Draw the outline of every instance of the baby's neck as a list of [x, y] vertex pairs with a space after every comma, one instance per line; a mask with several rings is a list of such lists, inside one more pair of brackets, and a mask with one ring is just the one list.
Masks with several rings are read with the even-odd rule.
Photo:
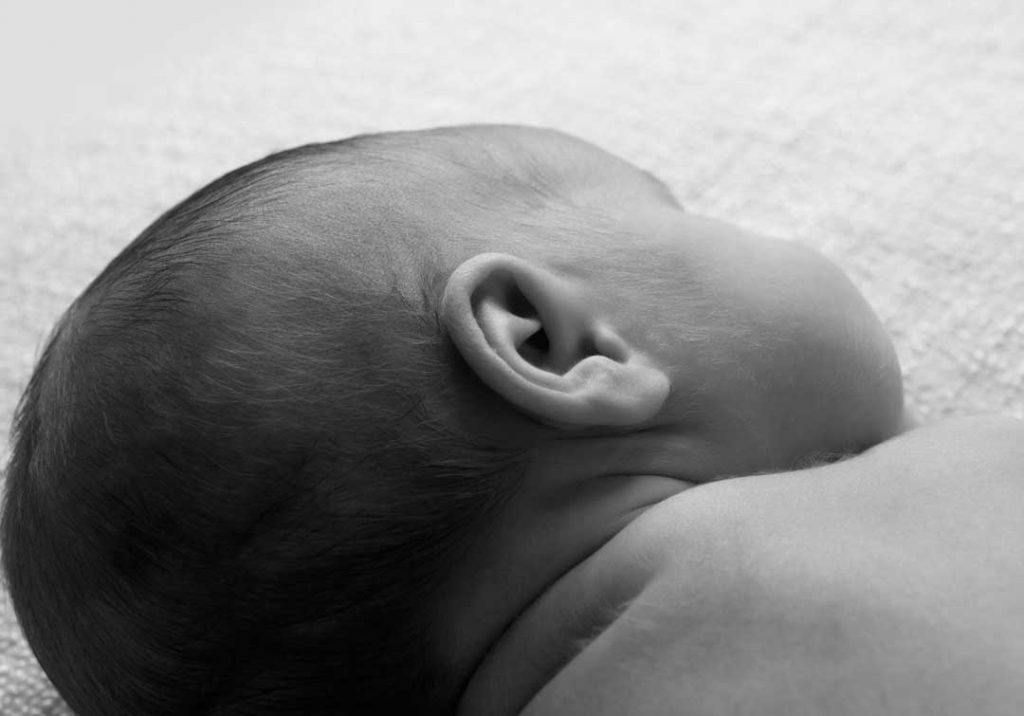
[[[529, 455], [527, 472], [508, 501], [492, 516], [453, 571], [444, 592], [440, 595], [434, 622], [438, 625], [437, 642], [444, 644], [448, 668], [462, 679], [477, 680], [471, 677], [492, 652], [519, 653], [502, 646], [512, 632], [530, 634], [532, 628], [516, 627], [518, 622], [540, 623], [536, 636], [522, 636], [530, 643], [543, 644], [544, 653], [565, 651], [556, 644], [562, 633], [546, 632], [567, 620], [545, 616], [550, 604], [560, 603], [548, 593], [572, 594], [581, 589], [594, 591], [593, 585], [577, 584], [590, 562], [605, 564], [606, 558], [590, 559], [648, 508], [693, 485], [682, 480], [650, 472], [638, 475], [637, 464], [653, 457], [662, 463], [683, 462], [683, 457], [668, 448], [653, 449], [650, 435], [616, 438], [560, 440]], [[582, 607], [584, 594], [561, 599], [577, 613]], [[585, 629], [595, 628], [587, 615]]]
[[644, 544], [654, 537], [644, 526], [644, 520], [637, 517], [611, 540], [565, 574], [524, 610], [494, 644], [474, 673], [464, 693], [458, 713], [464, 716], [518, 714], [596, 636], [607, 627], [636, 596], [641, 593], [657, 572], [657, 561], [646, 559]]
[[[725, 603], [724, 595], [736, 593], [733, 575], [746, 561], [743, 538], [745, 525], [754, 522], [749, 513], [735, 510], [761, 478], [753, 476], [719, 482], [676, 493], [638, 513], [619, 532], [557, 580], [530, 604], [495, 642], [471, 678], [459, 706], [459, 716], [531, 714], [593, 713], [586, 709], [567, 709], [564, 699], [581, 688], [594, 693], [608, 693], [606, 686], [593, 679], [606, 668], [628, 669], [627, 663], [657, 673], [662, 666], [660, 649], [690, 642], [679, 625], [698, 624], [710, 605]], [[830, 470], [835, 466], [826, 465], [814, 470], [771, 474], [770, 481]], [[698, 659], [703, 644], [688, 645], [686, 659]], [[607, 704], [604, 713], [629, 713], [621, 703]], [[640, 611], [648, 614], [642, 619], [632, 616]], [[669, 661], [677, 660], [678, 655], [672, 652]]]
[[[493, 519], [454, 574], [449, 593], [442, 600], [436, 623], [446, 625], [438, 640], [448, 645], [452, 669], [469, 680], [464, 713], [502, 713], [501, 704], [524, 705], [592, 636], [609, 624], [656, 572], [656, 555], [666, 542], [684, 539], [688, 525], [700, 515], [653, 520], [648, 513], [675, 514], [691, 501], [686, 497], [695, 483], [731, 474], [747, 474], [752, 458], [739, 450], [723, 451], [720, 441], [697, 431], [694, 436], [665, 434], [652, 430], [622, 436], [556, 441], [542, 454], [533, 454], [527, 477], [514, 496]], [[687, 548], [695, 558], [712, 559], [709, 555]]]
[[[622, 649], [622, 634], [627, 632], [626, 643], [649, 638], [665, 629], [654, 623], [632, 624], [632, 618], [618, 619], [634, 602], [677, 615], [720, 600], [723, 581], [734, 567], [745, 562], [741, 549], [736, 506], [764, 474], [775, 481], [799, 474], [804, 481], [814, 474], [830, 474], [837, 465], [823, 464], [832, 460], [820, 460], [820, 467], [791, 472], [760, 473], [688, 489], [684, 487], [632, 515], [619, 531], [554, 581], [526, 607], [494, 642], [467, 685], [458, 711], [461, 716], [520, 714], [531, 702], [545, 713], [561, 713], [560, 707], [551, 701], [554, 685], [574, 680], [570, 672], [599, 652]], [[607, 635], [615, 626], [614, 639]]]

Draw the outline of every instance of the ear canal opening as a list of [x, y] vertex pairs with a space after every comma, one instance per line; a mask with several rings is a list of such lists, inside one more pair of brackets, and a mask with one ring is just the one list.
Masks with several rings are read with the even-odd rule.
[[[522, 341], [516, 348], [523, 359], [536, 367], [555, 372], [562, 375], [572, 367], [571, 365], [556, 365], [556, 358], [552, 354], [549, 336], [543, 328], [539, 328]], [[586, 335], [581, 341], [578, 347], [578, 351], [572, 358], [572, 363], [594, 355], [599, 355], [600, 351], [594, 338]], [[610, 356], [613, 360], [620, 361], [620, 356]]]
[[539, 367], [544, 367], [550, 352], [550, 342], [546, 333], [542, 327], [521, 343], [518, 349], [521, 356], [530, 363]]

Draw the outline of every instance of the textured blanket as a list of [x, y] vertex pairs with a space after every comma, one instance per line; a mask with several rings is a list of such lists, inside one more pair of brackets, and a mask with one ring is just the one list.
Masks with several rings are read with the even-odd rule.
[[[307, 0], [286, 10], [245, 3], [208, 18], [188, 2], [172, 22], [118, 5], [115, 23], [101, 1], [72, 21], [44, 23], [48, 64], [32, 55], [13, 68], [43, 73], [20, 86], [21, 119], [6, 127], [0, 155], [0, 457], [6, 458], [9, 420], [46, 334], [59, 314], [121, 247], [172, 202], [230, 168], [289, 145], [365, 132], [472, 122], [516, 122], [557, 127], [591, 140], [665, 178], [687, 209], [815, 246], [846, 268], [889, 327], [902, 361], [909, 401], [925, 420], [985, 411], [1024, 416], [1024, 5], [1020, 0], [927, 1], [923, 0], [596, 0], [531, 2], [456, 0], [440, 3], [387, 0], [357, 3]], [[68, 714], [30, 654], [5, 601], [0, 622], [0, 714]]]

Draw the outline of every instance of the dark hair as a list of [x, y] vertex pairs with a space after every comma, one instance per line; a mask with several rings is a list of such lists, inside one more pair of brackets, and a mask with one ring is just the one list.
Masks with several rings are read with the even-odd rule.
[[17, 410], [2, 521], [3, 565], [18, 618], [41, 665], [72, 708], [81, 714], [444, 713], [453, 710], [461, 686], [431, 636], [431, 601], [478, 523], [514, 489], [524, 446], [488, 439], [459, 425], [457, 407], [484, 394], [438, 325], [437, 302], [448, 268], [417, 234], [380, 236], [389, 255], [403, 250], [424, 278], [412, 296], [395, 281], [382, 288], [363, 278], [363, 268], [321, 256], [322, 242], [275, 244], [275, 236], [316, 231], [278, 217], [312, 183], [343, 175], [374, 182], [371, 156], [385, 139], [369, 136], [287, 150], [228, 173], [165, 213], [122, 252], [68, 309], [43, 352]]

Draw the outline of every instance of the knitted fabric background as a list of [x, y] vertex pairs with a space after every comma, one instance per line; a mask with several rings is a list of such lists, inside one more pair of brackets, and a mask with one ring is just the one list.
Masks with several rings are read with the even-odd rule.
[[[44, 339], [57, 317], [108, 261], [156, 215], [200, 185], [236, 166], [290, 145], [368, 132], [474, 122], [525, 123], [556, 127], [588, 139], [664, 178], [688, 210], [815, 246], [846, 269], [890, 329], [903, 365], [908, 401], [926, 421], [981, 411], [1024, 416], [1024, 3], [1019, 0], [708, 0], [452, 1], [441, 3], [388, 0], [360, 3], [305, 0], [287, 11], [251, 5], [215, 19], [180, 48], [157, 37], [110, 50], [116, 62], [129, 67], [146, 50], [144, 68], [100, 98], [52, 102], [51, 121], [22, 122], [5, 136], [0, 154], [0, 457], [6, 461], [10, 419]], [[0, 626], [0, 714], [68, 714], [32, 658], [5, 601]]]

